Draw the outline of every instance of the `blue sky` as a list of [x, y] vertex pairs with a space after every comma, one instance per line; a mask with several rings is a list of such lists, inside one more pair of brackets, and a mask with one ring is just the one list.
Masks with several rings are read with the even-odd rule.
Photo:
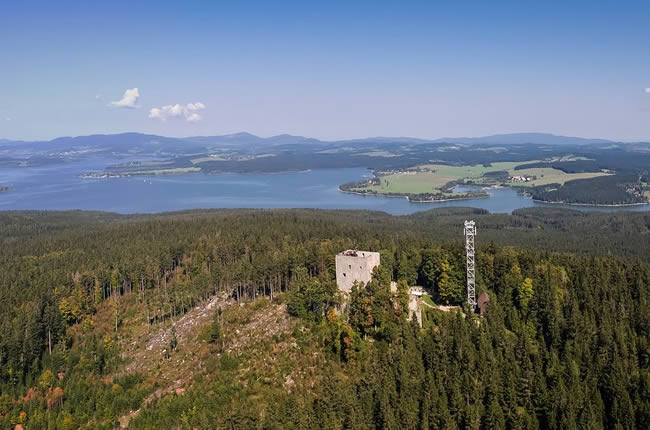
[[0, 15], [0, 138], [46, 139], [59, 136], [136, 131], [172, 136], [209, 135], [246, 131], [265, 136], [287, 133], [330, 139], [376, 136], [411, 136], [429, 138], [532, 131], [627, 140], [650, 140], [650, 1], [641, 2], [526, 2], [332, 2], [119, 2], [33, 2], [5, 0]]

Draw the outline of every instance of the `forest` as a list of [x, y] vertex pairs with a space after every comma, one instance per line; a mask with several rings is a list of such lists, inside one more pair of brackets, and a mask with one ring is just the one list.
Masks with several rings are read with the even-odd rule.
[[[524, 209], [509, 215], [459, 208], [423, 212], [404, 217], [364, 211], [281, 210], [212, 210], [149, 215], [120, 215], [96, 212], [2, 212], [0, 221], [0, 427], [47, 428], [237, 428], [426, 429], [449, 428], [650, 428], [650, 239], [650, 215], [646, 212], [588, 213], [556, 209]], [[334, 255], [349, 247], [381, 252], [381, 263], [369, 284], [355, 286], [344, 309], [334, 278]], [[487, 315], [482, 319], [464, 306], [464, 260], [462, 221], [471, 218], [477, 222], [477, 291], [491, 294]], [[426, 309], [422, 328], [407, 319], [406, 286], [425, 286], [437, 303], [461, 306], [455, 313]], [[163, 382], [172, 363], [180, 363], [191, 363], [182, 383], [169, 391]], [[166, 332], [164, 355], [146, 351], [146, 341]], [[183, 323], [197, 308], [206, 310], [185, 333]], [[390, 280], [398, 281], [398, 292], [390, 291]], [[141, 360], [140, 371], [130, 371]]]
[[566, 173], [576, 173], [610, 171], [616, 172], [616, 175], [586, 179], [581, 179], [569, 181], [563, 184], [552, 184], [534, 187], [529, 191], [534, 199], [542, 201], [559, 202], [574, 204], [617, 205], [623, 205], [647, 203], [648, 199], [645, 194], [650, 189], [647, 180], [649, 161], [645, 156], [633, 157], [628, 153], [617, 150], [598, 155], [591, 159], [530, 163], [517, 166], [515, 170], [540, 167], [549, 167], [560, 170]]
[[604, 176], [588, 179], [580, 179], [569, 181], [561, 185], [555, 184], [534, 187], [529, 191], [533, 198], [540, 201], [561, 202], [575, 204], [624, 205], [648, 203], [644, 193], [647, 187], [642, 184], [637, 173], [625, 173], [609, 176]]
[[588, 159], [586, 160], [560, 161], [548, 162], [540, 162], [523, 164], [515, 167], [515, 170], [520, 170], [532, 168], [541, 168], [545, 167], [557, 169], [567, 173], [599, 172], [603, 169], [597, 161]]

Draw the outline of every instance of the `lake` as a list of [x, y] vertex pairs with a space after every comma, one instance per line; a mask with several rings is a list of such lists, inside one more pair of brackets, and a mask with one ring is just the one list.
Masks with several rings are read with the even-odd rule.
[[543, 204], [518, 194], [511, 188], [489, 189], [490, 198], [433, 203], [410, 203], [406, 199], [356, 195], [343, 193], [337, 189], [340, 184], [370, 176], [371, 172], [363, 168], [331, 169], [271, 174], [220, 174], [216, 175], [192, 174], [100, 179], [82, 179], [78, 175], [92, 171], [102, 171], [106, 165], [126, 161], [97, 159], [40, 167], [0, 169], [0, 185], [9, 185], [12, 190], [0, 193], [0, 210], [20, 210], [25, 209], [48, 210], [78, 209], [107, 211], [121, 213], [149, 213], [204, 208], [304, 208], [376, 210], [398, 215], [440, 207], [470, 207], [482, 208], [494, 213], [509, 213], [518, 208], [537, 206], [568, 207], [585, 211], [650, 210], [650, 205], [621, 208], [609, 208]]

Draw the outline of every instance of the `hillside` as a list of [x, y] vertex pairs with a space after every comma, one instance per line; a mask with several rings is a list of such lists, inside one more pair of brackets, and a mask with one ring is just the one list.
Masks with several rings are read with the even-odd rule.
[[611, 144], [615, 142], [604, 139], [585, 138], [564, 136], [547, 133], [512, 133], [510, 134], [500, 134], [489, 136], [466, 138], [446, 138], [438, 139], [437, 141], [453, 143], [471, 143], [494, 144], [524, 144], [529, 143], [536, 144], [559, 145], [581, 145], [604, 144]]
[[[527, 210], [508, 217], [471, 209], [437, 210], [399, 218], [372, 212], [297, 210], [227, 210], [129, 216], [100, 213], [1, 212], [0, 218], [0, 368], [0, 427], [22, 424], [25, 428], [414, 428], [567, 428], [645, 428], [650, 422], [650, 324], [648, 304], [650, 219], [645, 213], [591, 214], [560, 210]], [[408, 310], [401, 291], [390, 293], [390, 279], [424, 287], [438, 304], [464, 304], [464, 255], [460, 240], [462, 221], [470, 217], [477, 221], [477, 291], [491, 294], [487, 317], [426, 309], [422, 329], [407, 320]], [[382, 264], [368, 285], [352, 290], [347, 313], [336, 312], [341, 301], [334, 280], [334, 254], [348, 247], [380, 251]]]

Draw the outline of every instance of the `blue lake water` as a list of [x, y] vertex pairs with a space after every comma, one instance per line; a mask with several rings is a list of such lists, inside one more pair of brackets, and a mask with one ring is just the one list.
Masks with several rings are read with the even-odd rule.
[[585, 211], [650, 210], [650, 205], [621, 208], [601, 208], [582, 206], [550, 205], [536, 202], [508, 188], [487, 190], [491, 198], [433, 203], [410, 203], [406, 199], [356, 195], [343, 193], [337, 189], [340, 184], [361, 179], [370, 175], [369, 171], [361, 168], [345, 169], [326, 169], [303, 172], [268, 174], [221, 174], [217, 175], [193, 174], [97, 179], [82, 179], [78, 175], [91, 171], [102, 171], [107, 164], [126, 161], [100, 159], [68, 163], [44, 167], [16, 168], [0, 168], [0, 185], [9, 185], [12, 190], [0, 193], [0, 210], [15, 210], [26, 209], [49, 210], [78, 209], [108, 211], [122, 213], [148, 213], [203, 208], [305, 208], [378, 210], [397, 215], [406, 214], [438, 207], [470, 207], [482, 208], [494, 213], [509, 213], [518, 208], [537, 206], [568, 207]]

